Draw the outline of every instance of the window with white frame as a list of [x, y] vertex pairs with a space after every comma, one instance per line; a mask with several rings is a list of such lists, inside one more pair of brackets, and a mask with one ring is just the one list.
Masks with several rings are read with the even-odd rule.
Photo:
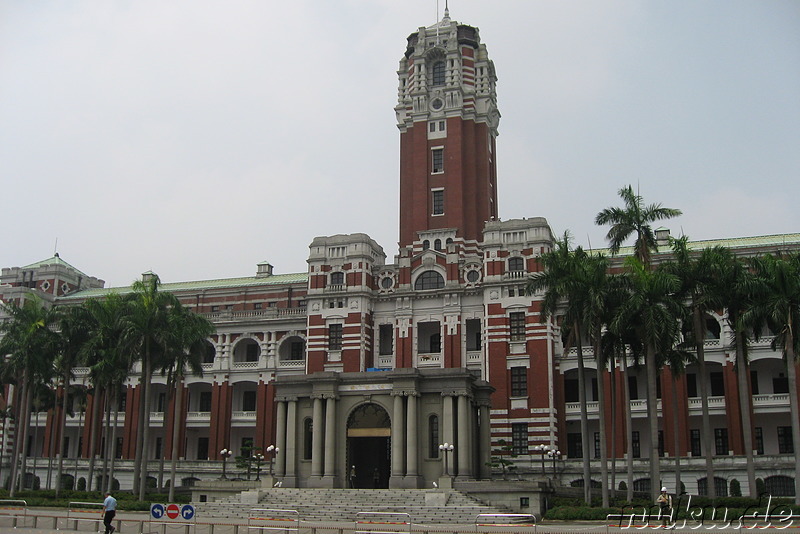
[[432, 191], [432, 215], [444, 215], [444, 189], [437, 189]]
[[431, 172], [434, 173], [440, 173], [444, 172], [443, 163], [444, 165], [444, 148], [435, 148], [431, 150], [432, 163]]

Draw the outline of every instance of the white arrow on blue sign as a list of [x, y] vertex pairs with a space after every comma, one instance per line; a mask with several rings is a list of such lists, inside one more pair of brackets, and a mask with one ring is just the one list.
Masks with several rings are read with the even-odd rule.
[[151, 505], [151, 516], [156, 519], [160, 519], [164, 516], [165, 510], [163, 504], [155, 503]]
[[195, 511], [194, 507], [190, 504], [184, 504], [181, 509], [181, 517], [185, 520], [190, 520], [194, 517]]

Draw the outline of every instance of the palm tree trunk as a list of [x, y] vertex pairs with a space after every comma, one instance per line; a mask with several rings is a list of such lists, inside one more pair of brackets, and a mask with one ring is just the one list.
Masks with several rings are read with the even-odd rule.
[[27, 462], [27, 451], [30, 434], [30, 427], [33, 392], [33, 383], [28, 383], [25, 388], [24, 403], [24, 409], [22, 421], [22, 433], [21, 450], [19, 451], [21, 476], [17, 477], [17, 486], [20, 491], [24, 490], [25, 486]]
[[608, 476], [608, 453], [606, 443], [605, 400], [605, 382], [606, 366], [601, 363], [602, 358], [600, 355], [600, 329], [595, 327], [595, 332], [594, 355], [597, 362], [598, 398], [599, 431], [600, 443], [601, 492], [602, 506], [607, 509], [609, 505]]
[[108, 485], [108, 471], [109, 457], [111, 456], [112, 444], [109, 438], [110, 434], [111, 414], [111, 386], [110, 384], [106, 387], [105, 402], [105, 407], [104, 411], [105, 415], [105, 423], [103, 433], [105, 440], [102, 471], [103, 474], [101, 478], [102, 482], [98, 488], [99, 489], [106, 488]]
[[671, 395], [672, 399], [673, 423], [674, 446], [675, 466], [675, 486], [674, 491], [677, 496], [681, 495], [681, 465], [680, 442], [680, 423], [678, 415], [679, 406], [676, 392], [677, 390], [677, 383], [676, 376], [673, 372], [673, 394]]
[[111, 431], [111, 442], [112, 450], [111, 448], [109, 475], [107, 483], [106, 491], [111, 492], [113, 489], [113, 483], [115, 472], [116, 448], [116, 436], [119, 419], [119, 404], [118, 400], [120, 395], [120, 388], [119, 384], [115, 384], [114, 389], [114, 424]]
[[589, 439], [587, 402], [585, 388], [585, 370], [583, 358], [581, 331], [579, 323], [575, 322], [575, 331], [577, 347], [578, 383], [579, 391], [580, 419], [582, 452], [583, 476], [584, 486], [584, 499], [587, 505], [591, 505], [591, 484], [590, 461]]
[[610, 486], [610, 497], [612, 500], [616, 498], [616, 448], [617, 411], [615, 403], [617, 392], [616, 363], [616, 358], [612, 357], [611, 361], [610, 382], [610, 395], [612, 407], [611, 414], [611, 448], [610, 459], [611, 463]]
[[654, 502], [659, 492], [661, 480], [658, 445], [658, 416], [656, 392], [656, 384], [658, 372], [656, 365], [656, 353], [655, 348], [652, 342], [648, 342], [646, 350], [647, 390], [647, 396], [648, 398], [647, 407], [649, 422], [650, 444], [650, 455], [649, 453], [650, 464], [651, 502]]
[[183, 376], [178, 374], [175, 381], [176, 383], [174, 397], [173, 428], [170, 473], [169, 502], [174, 502], [175, 479], [176, 475], [179, 441], [182, 408], [183, 386]]
[[747, 377], [747, 367], [745, 357], [744, 337], [744, 332], [739, 331], [735, 331], [737, 379], [742, 426], [746, 460], [746, 469], [748, 482], [749, 494], [751, 498], [756, 498], [757, 494], [755, 478], [753, 442], [753, 432], [751, 414], [751, 397]]
[[700, 384], [700, 395], [701, 399], [702, 415], [701, 425], [702, 427], [704, 455], [705, 461], [708, 495], [714, 503], [716, 495], [714, 472], [713, 467], [714, 441], [711, 427], [708, 403], [708, 378], [704, 355], [704, 329], [702, 312], [698, 306], [693, 305], [693, 325], [697, 357], [698, 369], [698, 380]]
[[632, 418], [630, 402], [630, 395], [627, 360], [627, 352], [624, 347], [621, 361], [622, 365], [624, 404], [624, 418], [626, 426], [626, 468], [627, 482], [626, 501], [630, 503], [633, 499], [633, 441]]
[[69, 404], [69, 371], [65, 371], [64, 377], [63, 406], [59, 423], [60, 427], [60, 432], [58, 450], [58, 462], [55, 493], [56, 498], [59, 498], [62, 484], [63, 471], [64, 447], [66, 436], [66, 423]]
[[86, 490], [92, 492], [94, 473], [97, 445], [98, 423], [102, 393], [99, 386], [95, 385], [90, 426], [90, 432], [89, 459]]
[[151, 402], [150, 404], [149, 384], [151, 376], [151, 362], [148, 355], [145, 368], [143, 369], [146, 380], [144, 393], [144, 424], [141, 430], [141, 442], [142, 446], [141, 451], [142, 458], [141, 469], [137, 474], [139, 475], [139, 500], [144, 501], [148, 474], [149, 446], [149, 419]]
[[23, 394], [25, 381], [27, 377], [27, 367], [23, 373], [22, 388], [18, 387], [14, 388], [14, 393], [15, 401], [14, 406], [16, 410], [16, 416], [14, 419], [15, 430], [10, 462], [11, 466], [11, 471], [9, 487], [9, 497], [13, 499], [16, 493], [16, 484], [18, 473], [18, 465], [20, 449], [20, 428], [23, 417], [24, 407], [24, 398]]

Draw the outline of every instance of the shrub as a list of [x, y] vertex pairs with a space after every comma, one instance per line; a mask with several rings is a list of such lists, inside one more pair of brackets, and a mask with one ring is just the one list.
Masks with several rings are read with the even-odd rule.
[[733, 497], [741, 497], [741, 489], [740, 484], [737, 479], [732, 479], [730, 483], [730, 495]]
[[627, 485], [625, 481], [620, 481], [619, 486], [619, 490], [622, 491], [627, 491]]
[[78, 479], [77, 488], [78, 491], [85, 491], [86, 489], [86, 478], [82, 477]]

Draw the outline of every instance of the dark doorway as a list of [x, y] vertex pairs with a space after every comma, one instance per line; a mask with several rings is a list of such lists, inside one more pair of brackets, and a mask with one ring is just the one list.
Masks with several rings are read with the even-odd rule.
[[364, 489], [388, 488], [390, 473], [390, 448], [391, 424], [389, 416], [385, 409], [376, 403], [364, 403], [353, 410], [348, 419], [347, 439], [347, 487]]
[[351, 470], [355, 472], [355, 477], [351, 477], [352, 487], [364, 489], [388, 488], [388, 484], [390, 472], [389, 447], [389, 437], [350, 437], [348, 441], [348, 456], [350, 460]]

